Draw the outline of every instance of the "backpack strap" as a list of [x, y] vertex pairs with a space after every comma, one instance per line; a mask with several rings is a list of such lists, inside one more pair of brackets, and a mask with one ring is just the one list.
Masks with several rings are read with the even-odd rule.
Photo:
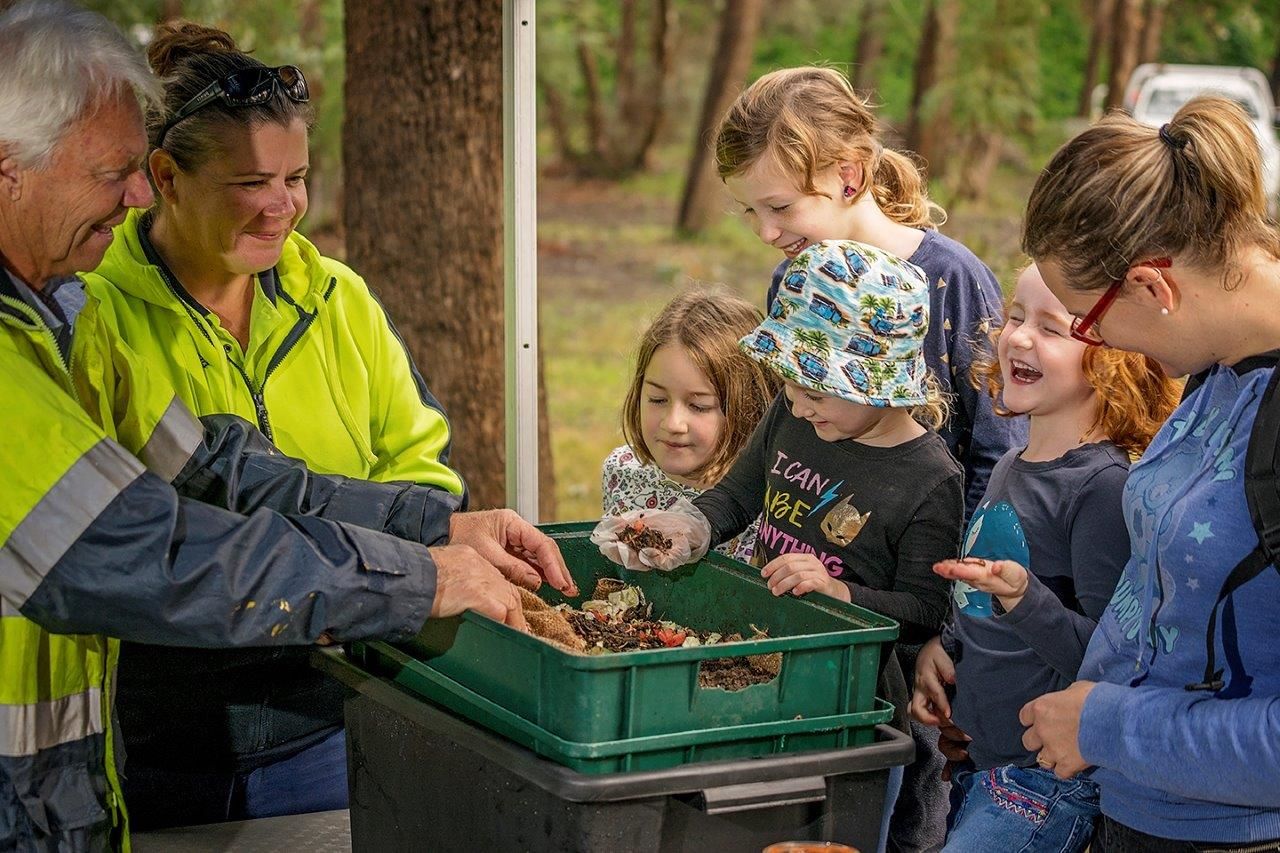
[[[1280, 380], [1280, 367], [1273, 372], [1259, 405], [1250, 437], [1245, 466], [1245, 487], [1246, 497], [1253, 524], [1260, 541], [1260, 546], [1273, 563], [1280, 554], [1280, 402], [1275, 394]], [[1280, 361], [1280, 351], [1275, 354]]]
[[[1185, 689], [1192, 691], [1205, 690], [1216, 692], [1224, 687], [1223, 670], [1216, 668], [1215, 644], [1217, 611], [1223, 601], [1241, 586], [1259, 576], [1270, 566], [1280, 572], [1277, 558], [1280, 554], [1280, 410], [1280, 401], [1275, 394], [1280, 379], [1280, 366], [1272, 374], [1259, 404], [1246, 452], [1244, 485], [1246, 500], [1252, 521], [1260, 543], [1236, 565], [1223, 583], [1209, 617], [1206, 632], [1206, 666], [1202, 682], [1186, 685]], [[1273, 351], [1247, 360], [1236, 366], [1239, 371], [1280, 362], [1280, 351]]]

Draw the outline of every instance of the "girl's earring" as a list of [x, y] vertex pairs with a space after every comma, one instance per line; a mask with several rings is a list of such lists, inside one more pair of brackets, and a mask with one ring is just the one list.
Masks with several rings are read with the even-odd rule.
[[844, 198], [849, 199], [853, 198], [855, 194], [855, 189], [851, 186], [847, 185], [844, 187], [843, 194]]
[[1166, 307], [1162, 307], [1160, 313], [1163, 315], [1168, 315], [1170, 310]]

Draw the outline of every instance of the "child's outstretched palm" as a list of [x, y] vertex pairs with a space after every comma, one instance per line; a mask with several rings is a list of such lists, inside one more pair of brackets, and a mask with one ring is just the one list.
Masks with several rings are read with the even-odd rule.
[[1012, 610], [1025, 594], [1028, 586], [1028, 573], [1025, 567], [1012, 560], [998, 560], [990, 561], [977, 558], [965, 558], [942, 561], [934, 565], [933, 571], [944, 578], [963, 581], [980, 591], [987, 592], [997, 597], [1006, 611]]

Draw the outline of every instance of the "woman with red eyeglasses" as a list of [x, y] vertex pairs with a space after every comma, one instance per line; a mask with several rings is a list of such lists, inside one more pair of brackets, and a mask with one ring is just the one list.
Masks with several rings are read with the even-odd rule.
[[[451, 427], [366, 282], [346, 266], [323, 255], [294, 229], [307, 209], [308, 134], [313, 119], [305, 77], [296, 66], [269, 67], [240, 51], [227, 33], [185, 22], [163, 26], [148, 49], [151, 66], [164, 83], [163, 107], [147, 115], [149, 175], [158, 200], [154, 209], [130, 211], [97, 271], [84, 277], [108, 321], [148, 367], [164, 377], [197, 415], [233, 413], [253, 422], [278, 448], [321, 472], [379, 481], [404, 481], [433, 486], [463, 501], [463, 480], [447, 465]], [[137, 829], [343, 808], [348, 800], [340, 686], [309, 666], [307, 649], [196, 650], [125, 644], [120, 659], [118, 705], [128, 758], [124, 793]], [[289, 620], [289, 601], [249, 601], [245, 607], [271, 607]]]
[[1192, 375], [1184, 400], [1131, 471], [1123, 499], [1132, 553], [1072, 687], [1029, 702], [1021, 711], [1025, 745], [1064, 778], [1089, 768], [1101, 791], [1102, 822], [1092, 848], [1097, 851], [1280, 850], [1280, 574], [1259, 558], [1257, 574], [1239, 586], [1227, 580], [1259, 544], [1244, 491], [1244, 465], [1255, 417], [1276, 366], [1280, 340], [1280, 236], [1267, 214], [1259, 150], [1249, 121], [1238, 105], [1222, 98], [1197, 98], [1157, 131], [1120, 114], [1110, 116], [1062, 146], [1040, 177], [1030, 197], [1022, 243], [1053, 292], [1076, 318], [1071, 334], [1087, 343], [1136, 350], [1157, 360], [1171, 376]]

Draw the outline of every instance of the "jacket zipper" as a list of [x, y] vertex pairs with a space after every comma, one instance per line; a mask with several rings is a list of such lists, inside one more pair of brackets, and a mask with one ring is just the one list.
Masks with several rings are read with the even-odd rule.
[[[243, 368], [232, 361], [245, 382], [251, 394], [259, 422], [259, 426], [265, 436], [274, 443], [273, 435], [264, 398], [265, 386], [270, 377], [305, 333], [318, 314], [318, 309], [308, 313], [286, 296], [286, 301], [295, 308], [299, 315], [299, 320], [290, 331], [285, 340], [272, 356], [264, 372], [262, 382], [256, 390]], [[225, 348], [230, 360], [230, 344]], [[331, 286], [336, 283], [336, 278], [331, 281]], [[282, 288], [278, 293], [284, 295]]]
[[[231, 344], [224, 344], [223, 347], [228, 361], [241, 377], [251, 397], [258, 427], [267, 439], [274, 444], [274, 438], [270, 423], [269, 417], [262, 391], [256, 387], [241, 364], [237, 363], [233, 357]], [[263, 385], [265, 388], [265, 379]]]
[[15, 319], [22, 319], [36, 327], [48, 341], [50, 348], [56, 355], [60, 365], [69, 378], [71, 374], [69, 357], [64, 356], [52, 331], [39, 315], [34, 312], [25, 304], [7, 297], [0, 296], [0, 300], [6, 307], [11, 309], [11, 317], [16, 313]]
[[[265, 371], [261, 385], [255, 386], [244, 367], [234, 359], [231, 345], [225, 342], [222, 348], [228, 361], [242, 379], [251, 397], [258, 428], [269, 441], [275, 443], [268, 410], [265, 403], [265, 385], [270, 376], [300, 339], [317, 315], [319, 310], [307, 313], [289, 298], [288, 301], [300, 315], [299, 320], [290, 331], [286, 339], [273, 355]], [[205, 322], [181, 296], [165, 268], [160, 266], [161, 277], [173, 296], [183, 307], [202, 334], [210, 344], [216, 346], [215, 342], [205, 326]], [[330, 281], [330, 293], [336, 283], [336, 277]], [[201, 363], [208, 365], [201, 356]]]

